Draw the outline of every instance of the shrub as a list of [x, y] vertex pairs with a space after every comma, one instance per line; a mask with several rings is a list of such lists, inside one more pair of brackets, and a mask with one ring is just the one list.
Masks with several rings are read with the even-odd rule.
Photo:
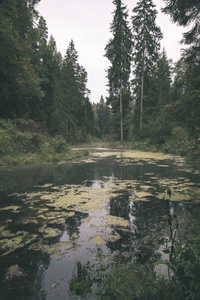
[[68, 151], [68, 146], [66, 140], [61, 136], [55, 136], [57, 137], [53, 138], [51, 144], [53, 148], [56, 153], [63, 153]]
[[189, 140], [188, 134], [186, 130], [182, 127], [178, 126], [173, 128], [171, 134], [171, 138], [169, 139], [168, 140], [163, 147], [163, 150], [166, 152], [173, 153], [181, 155], [183, 155], [187, 154], [189, 150], [192, 146], [193, 145], [193, 141]]

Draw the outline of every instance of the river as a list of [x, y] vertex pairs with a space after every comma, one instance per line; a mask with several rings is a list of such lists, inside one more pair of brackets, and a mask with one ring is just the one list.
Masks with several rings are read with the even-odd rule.
[[[139, 263], [154, 262], [160, 258], [168, 259], [166, 248], [170, 251], [169, 237], [170, 233], [168, 218], [169, 214], [175, 216], [172, 226], [178, 228], [177, 237], [184, 243], [190, 240], [199, 231], [200, 195], [200, 175], [192, 170], [181, 157], [156, 153], [137, 151], [125, 151], [90, 148], [90, 156], [84, 160], [57, 164], [44, 164], [28, 166], [0, 167], [0, 269], [1, 291], [0, 299], [22, 299], [52, 300], [77, 299], [72, 294], [69, 287], [69, 281], [75, 273], [77, 262], [81, 262], [82, 265], [99, 263], [100, 258], [110, 264], [117, 260], [132, 261]], [[166, 192], [169, 187], [172, 193], [171, 199]], [[87, 299], [95, 299], [95, 295], [90, 294]], [[160, 272], [165, 272], [161, 265]]]

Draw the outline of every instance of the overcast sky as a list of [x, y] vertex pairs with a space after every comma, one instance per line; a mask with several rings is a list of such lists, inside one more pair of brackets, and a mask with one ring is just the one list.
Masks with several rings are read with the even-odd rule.
[[[86, 70], [88, 74], [88, 82], [87, 87], [91, 90], [90, 99], [91, 102], [99, 102], [101, 95], [105, 98], [107, 95], [107, 86], [106, 70], [109, 65], [109, 61], [104, 57], [105, 51], [104, 49], [111, 35], [110, 30], [110, 24], [114, 18], [112, 13], [115, 9], [115, 7], [111, 0], [41, 0], [37, 8], [41, 16], [43, 16], [47, 23], [49, 38], [51, 34], [55, 38], [57, 45], [57, 49], [64, 57], [64, 55], [72, 38], [79, 56], [78, 61]], [[160, 12], [160, 8], [164, 6], [164, 2], [161, 0], [154, 0], [155, 3], [159, 12], [157, 19], [157, 23], [161, 28], [164, 37], [160, 45], [166, 49], [168, 58], [172, 59], [175, 63], [180, 57], [180, 51], [181, 47], [180, 42], [184, 28], [178, 27], [170, 21], [170, 17]], [[132, 11], [138, 0], [124, 0], [123, 3], [127, 6], [130, 16], [132, 15]]]

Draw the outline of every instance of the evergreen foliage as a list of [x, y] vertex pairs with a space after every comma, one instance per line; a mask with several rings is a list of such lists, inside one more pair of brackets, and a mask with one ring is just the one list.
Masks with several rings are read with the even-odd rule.
[[97, 104], [97, 107], [98, 123], [100, 131], [99, 137], [103, 139], [101, 140], [104, 140], [105, 136], [111, 132], [111, 110], [106, 104], [104, 100], [103, 96], [101, 96], [100, 102], [101, 103]]
[[114, 17], [113, 21], [111, 25], [111, 31], [113, 35], [113, 38], [111, 38], [105, 48], [105, 55], [109, 60], [112, 66], [108, 68], [108, 73], [107, 77], [108, 79], [109, 93], [108, 104], [110, 104], [115, 115], [120, 124], [121, 142], [123, 142], [123, 117], [126, 117], [125, 113], [129, 104], [130, 97], [125, 99], [124, 94], [130, 90], [130, 84], [129, 80], [131, 68], [132, 37], [131, 31], [127, 20], [128, 16], [127, 8], [123, 4], [121, 0], [114, 0], [113, 3], [116, 7], [114, 13]]
[[138, 1], [136, 6], [133, 10], [132, 22], [133, 28], [133, 42], [134, 46], [133, 50], [134, 72], [134, 91], [136, 102], [136, 112], [135, 116], [140, 115], [140, 121], [136, 121], [140, 124], [140, 138], [142, 138], [143, 132], [143, 120], [146, 113], [145, 111], [146, 101], [148, 106], [154, 106], [157, 99], [155, 99], [155, 95], [153, 95], [153, 101], [147, 98], [151, 97], [149, 90], [153, 90], [154, 85], [153, 78], [155, 75], [155, 70], [156, 64], [158, 60], [160, 47], [160, 42], [162, 35], [160, 28], [156, 24], [155, 20], [156, 20], [157, 11], [155, 10], [155, 6], [151, 0], [147, 1], [143, 0]]
[[68, 141], [82, 141], [86, 138], [88, 134], [92, 134], [91, 126], [94, 118], [92, 109], [88, 99], [89, 91], [87, 88], [87, 73], [83, 66], [78, 63], [78, 55], [73, 40], [69, 45], [64, 58], [57, 52], [56, 43], [52, 36], [48, 39], [48, 30], [45, 19], [35, 11], [35, 6], [39, 1], [12, 0], [6, 1], [4, 0], [0, 2], [0, 13], [1, 17], [0, 22], [0, 118], [21, 118], [30, 119], [44, 124], [51, 135], [62, 135]]

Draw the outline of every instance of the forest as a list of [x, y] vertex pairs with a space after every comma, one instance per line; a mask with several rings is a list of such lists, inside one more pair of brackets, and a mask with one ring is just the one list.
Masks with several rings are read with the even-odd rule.
[[79, 64], [76, 46], [73, 40], [66, 47], [66, 52], [63, 57], [57, 49], [56, 42], [53, 36], [48, 37], [48, 30], [45, 19], [37, 12], [36, 7], [40, 0], [0, 0], [0, 147], [0, 154], [3, 155], [17, 143], [26, 152], [30, 150], [26, 143], [32, 143], [32, 150], [36, 150], [41, 141], [41, 133], [54, 141], [59, 149], [65, 144], [71, 144], [89, 142], [99, 139], [111, 142], [120, 141], [129, 145], [133, 148], [152, 149], [189, 156], [199, 165], [200, 143], [200, 27], [199, 21], [200, 13], [200, 4], [198, 0], [187, 1], [181, 0], [164, 0], [162, 11], [170, 16], [171, 20], [178, 26], [187, 26], [181, 42], [184, 46], [180, 60], [174, 63], [168, 58], [165, 49], [161, 49], [162, 32], [156, 23], [157, 12], [153, 0], [139, 0], [129, 16], [127, 8], [121, 0], [113, 0], [114, 7], [113, 20], [110, 25], [111, 37], [105, 46], [105, 55], [110, 63], [107, 73], [109, 95], [105, 100], [102, 96], [98, 103], [90, 103], [90, 92], [87, 86], [87, 70]]

